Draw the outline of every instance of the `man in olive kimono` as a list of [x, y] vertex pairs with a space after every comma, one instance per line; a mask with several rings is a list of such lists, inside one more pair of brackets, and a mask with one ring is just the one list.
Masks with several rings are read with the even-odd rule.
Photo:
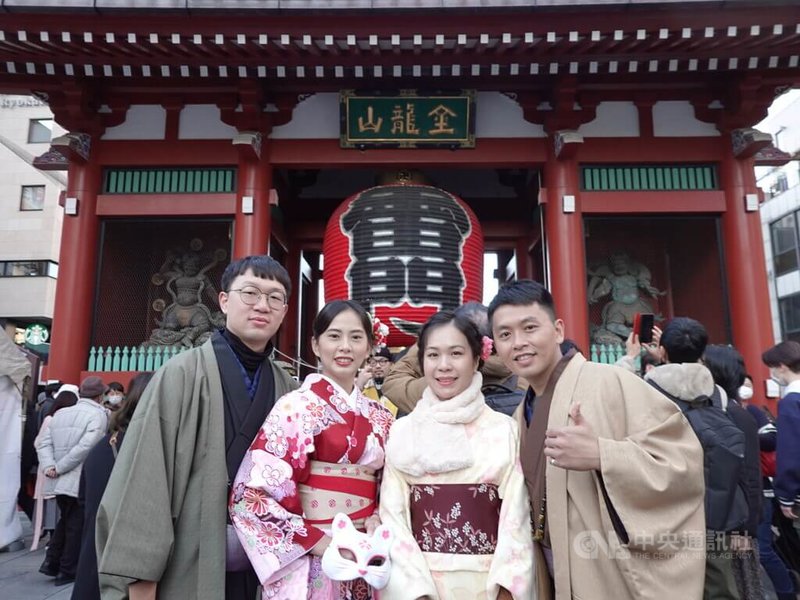
[[223, 273], [219, 304], [226, 317], [226, 327], [215, 333], [205, 344], [177, 355], [158, 371], [144, 393], [128, 429], [98, 512], [96, 534], [101, 595], [106, 600], [149, 598], [176, 600], [254, 600], [260, 585], [233, 531], [226, 525], [228, 488], [246, 451], [277, 399], [298, 385], [271, 360], [272, 340], [285, 315], [291, 284], [286, 270], [269, 256], [250, 256], [231, 263]]
[[489, 316], [497, 352], [507, 367], [532, 385], [515, 415], [520, 426], [521, 460], [531, 502], [537, 598], [562, 600], [600, 598], [620, 600], [701, 599], [703, 591], [705, 542], [703, 452], [698, 440], [676, 405], [636, 376], [620, 368], [589, 362], [573, 349], [563, 356], [559, 346], [564, 337], [564, 322], [556, 317], [551, 295], [540, 283], [524, 280], [504, 285], [489, 306]]

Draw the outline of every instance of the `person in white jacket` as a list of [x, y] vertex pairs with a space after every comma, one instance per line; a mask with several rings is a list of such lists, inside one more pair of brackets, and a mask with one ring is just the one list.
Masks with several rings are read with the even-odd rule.
[[31, 365], [24, 354], [4, 332], [0, 331], [0, 552], [12, 551], [21, 549], [22, 528], [17, 512], [17, 498], [21, 483], [20, 468], [22, 437], [22, 417], [23, 411], [22, 392], [24, 382], [31, 374]]
[[108, 388], [99, 377], [89, 376], [80, 384], [78, 403], [73, 406], [60, 410], [53, 416], [50, 426], [38, 441], [37, 448], [40, 466], [46, 477], [44, 493], [55, 495], [61, 515], [40, 571], [47, 575], [56, 577], [55, 584], [59, 586], [74, 581], [80, 548], [81, 534], [83, 526], [83, 512], [77, 501], [82, 466], [90, 450], [105, 434], [107, 427], [107, 414], [102, 405], [103, 397]]

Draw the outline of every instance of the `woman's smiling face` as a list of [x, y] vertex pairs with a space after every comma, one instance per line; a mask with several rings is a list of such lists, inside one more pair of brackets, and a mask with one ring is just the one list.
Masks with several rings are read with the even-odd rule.
[[423, 357], [423, 367], [426, 383], [440, 400], [449, 400], [468, 388], [478, 367], [479, 357], [474, 356], [466, 337], [451, 321], [432, 330], [428, 334]]
[[357, 371], [369, 355], [370, 351], [368, 337], [360, 317], [352, 310], [344, 310], [334, 317], [327, 329], [317, 338], [312, 338], [312, 349], [322, 364], [322, 372], [348, 392], [352, 391]]

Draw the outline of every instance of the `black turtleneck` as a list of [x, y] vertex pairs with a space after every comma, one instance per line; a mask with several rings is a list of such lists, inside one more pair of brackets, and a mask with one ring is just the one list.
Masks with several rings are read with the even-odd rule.
[[257, 352], [248, 347], [241, 339], [226, 328], [222, 328], [221, 334], [228, 343], [239, 361], [248, 373], [248, 376], [252, 378], [255, 373], [264, 361], [272, 352], [273, 346], [270, 341], [263, 352]]

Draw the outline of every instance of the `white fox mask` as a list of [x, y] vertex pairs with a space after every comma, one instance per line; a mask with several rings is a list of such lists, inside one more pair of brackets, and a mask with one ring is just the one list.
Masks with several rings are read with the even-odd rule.
[[[378, 526], [371, 536], [356, 530], [348, 516], [338, 512], [332, 523], [330, 544], [322, 556], [321, 565], [323, 572], [331, 579], [337, 581], [349, 581], [362, 577], [373, 589], [383, 589], [388, 583], [391, 569], [390, 550], [394, 537], [389, 527], [385, 525]], [[346, 558], [341, 551], [348, 551], [356, 559]]]

